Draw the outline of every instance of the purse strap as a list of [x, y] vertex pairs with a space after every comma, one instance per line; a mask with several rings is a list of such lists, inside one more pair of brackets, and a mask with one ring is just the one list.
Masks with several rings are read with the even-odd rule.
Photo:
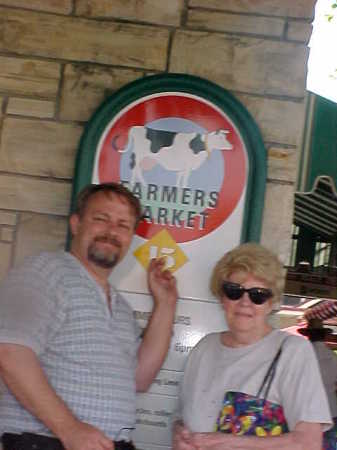
[[277, 364], [281, 355], [284, 343], [289, 336], [287, 336], [282, 342], [279, 349], [276, 354], [271, 363], [264, 378], [260, 387], [257, 394], [257, 397], [261, 397], [262, 391], [265, 390], [263, 398], [264, 402], [267, 398], [271, 387], [271, 384], [274, 378], [276, 371]]

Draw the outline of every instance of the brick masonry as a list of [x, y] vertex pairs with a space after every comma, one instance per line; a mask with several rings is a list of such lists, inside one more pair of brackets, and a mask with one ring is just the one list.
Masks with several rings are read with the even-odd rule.
[[311, 29], [314, 0], [225, 0], [172, 0], [168, 1], [144, 0], [0, 0], [0, 279], [10, 267], [19, 263], [26, 256], [44, 249], [63, 248], [66, 238], [66, 217], [69, 210], [71, 187], [76, 150], [85, 124], [93, 112], [106, 97], [128, 82], [154, 73], [177, 72], [201, 76], [217, 83], [230, 91], [246, 106], [260, 127], [268, 153], [268, 180], [263, 223], [262, 242], [276, 251], [285, 262], [289, 254], [293, 198], [304, 120], [306, 94], [305, 85], [307, 50], [306, 45]]

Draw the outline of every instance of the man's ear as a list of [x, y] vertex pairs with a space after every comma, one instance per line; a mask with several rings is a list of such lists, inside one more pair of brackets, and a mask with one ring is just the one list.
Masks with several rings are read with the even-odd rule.
[[77, 234], [80, 221], [79, 215], [75, 213], [70, 216], [69, 223], [72, 236], [76, 236], [76, 234]]

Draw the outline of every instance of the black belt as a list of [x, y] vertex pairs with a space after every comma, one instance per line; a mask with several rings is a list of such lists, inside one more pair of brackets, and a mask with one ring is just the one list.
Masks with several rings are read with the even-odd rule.
[[13, 433], [4, 433], [2, 436], [3, 449], [6, 450], [65, 450], [60, 440], [47, 436], [30, 433], [15, 434]]
[[[60, 440], [59, 439], [37, 434], [31, 433], [13, 434], [15, 433], [3, 433], [2, 438], [3, 450], [65, 450]], [[136, 450], [132, 442], [122, 440], [120, 441], [114, 441], [115, 450]]]

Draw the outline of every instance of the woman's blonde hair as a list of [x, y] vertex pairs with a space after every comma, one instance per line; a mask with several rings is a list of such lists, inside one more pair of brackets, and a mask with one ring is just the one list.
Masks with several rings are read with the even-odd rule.
[[218, 261], [213, 270], [210, 282], [210, 288], [213, 294], [219, 299], [223, 298], [222, 286], [222, 282], [228, 279], [234, 272], [242, 271], [252, 275], [260, 279], [273, 291], [273, 303], [278, 303], [280, 299], [284, 283], [284, 274], [283, 265], [275, 254], [261, 245], [256, 243], [246, 243], [240, 245], [227, 253]]

